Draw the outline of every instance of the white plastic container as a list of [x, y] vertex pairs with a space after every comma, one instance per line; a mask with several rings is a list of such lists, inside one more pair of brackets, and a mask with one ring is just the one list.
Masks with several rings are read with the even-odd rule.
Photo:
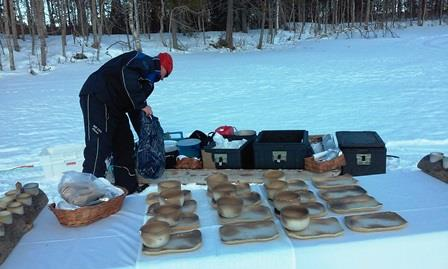
[[69, 171], [71, 170], [81, 172], [84, 159], [83, 152], [85, 146], [82, 144], [63, 144], [50, 147], [43, 149], [40, 155], [40, 163], [43, 168], [45, 178], [60, 178], [63, 172]]

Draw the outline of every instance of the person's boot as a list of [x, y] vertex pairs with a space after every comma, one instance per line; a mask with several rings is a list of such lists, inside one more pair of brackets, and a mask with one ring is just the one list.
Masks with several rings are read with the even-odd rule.
[[130, 171], [126, 168], [124, 167], [120, 167], [114, 166], [114, 171], [115, 185], [118, 186], [125, 188], [128, 192], [128, 195], [133, 193], [137, 190], [138, 186], [138, 182], [134, 171]]

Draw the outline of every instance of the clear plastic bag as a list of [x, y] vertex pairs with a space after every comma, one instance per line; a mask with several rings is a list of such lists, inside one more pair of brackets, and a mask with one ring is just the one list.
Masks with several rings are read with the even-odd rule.
[[74, 171], [69, 171], [64, 173], [58, 186], [58, 191], [62, 199], [71, 205], [80, 206], [92, 205], [98, 203], [105, 201], [122, 194], [122, 190], [111, 185], [110, 182], [103, 178], [98, 178], [91, 174], [87, 173], [82, 173]]

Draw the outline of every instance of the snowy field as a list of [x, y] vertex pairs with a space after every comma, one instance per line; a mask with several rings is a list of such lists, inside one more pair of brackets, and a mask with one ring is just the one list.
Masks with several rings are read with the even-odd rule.
[[[332, 133], [342, 130], [376, 130], [386, 143], [388, 154], [399, 156], [399, 161], [388, 162], [388, 170], [414, 170], [418, 161], [431, 151], [448, 152], [448, 26], [428, 26], [395, 30], [400, 38], [354, 39], [337, 38], [296, 40], [285, 33], [280, 34], [275, 44], [260, 51], [254, 48], [258, 39], [257, 33], [250, 37], [236, 36], [235, 41], [241, 47], [234, 52], [205, 48], [191, 49], [187, 52], [173, 52], [174, 70], [171, 76], [158, 84], [149, 101], [155, 115], [159, 117], [165, 131], [182, 131], [187, 135], [196, 129], [208, 132], [221, 125], [233, 125], [240, 129], [268, 130], [305, 129], [311, 134]], [[17, 56], [18, 71], [0, 72], [0, 192], [6, 191], [17, 181], [38, 181], [50, 197], [56, 192], [57, 178], [49, 179], [43, 177], [43, 171], [39, 163], [39, 155], [45, 147], [68, 143], [83, 144], [83, 126], [78, 94], [85, 79], [111, 57], [103, 54], [100, 62], [89, 60], [76, 62], [58, 63], [60, 37], [49, 37], [51, 71], [32, 76], [28, 72], [30, 39], [21, 45], [25, 47]], [[143, 42], [144, 52], [152, 56], [167, 49], [160, 45], [157, 33]], [[125, 40], [124, 36], [104, 36], [105, 47], [117, 40]], [[79, 51], [80, 47], [69, 39], [69, 55]], [[108, 53], [117, 56], [123, 50], [115, 45]], [[184, 44], [202, 44], [202, 40], [183, 40]], [[28, 164], [34, 165], [29, 168], [13, 168]], [[4, 70], [8, 67], [3, 56]], [[209, 32], [208, 37], [218, 34]]]

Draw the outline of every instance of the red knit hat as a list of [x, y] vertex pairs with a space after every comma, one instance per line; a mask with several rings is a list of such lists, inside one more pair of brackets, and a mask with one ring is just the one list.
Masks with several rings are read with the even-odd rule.
[[172, 72], [173, 68], [173, 61], [171, 55], [167, 53], [159, 53], [158, 57], [160, 61], [160, 65], [164, 67], [164, 68], [167, 72], [166, 78]]

